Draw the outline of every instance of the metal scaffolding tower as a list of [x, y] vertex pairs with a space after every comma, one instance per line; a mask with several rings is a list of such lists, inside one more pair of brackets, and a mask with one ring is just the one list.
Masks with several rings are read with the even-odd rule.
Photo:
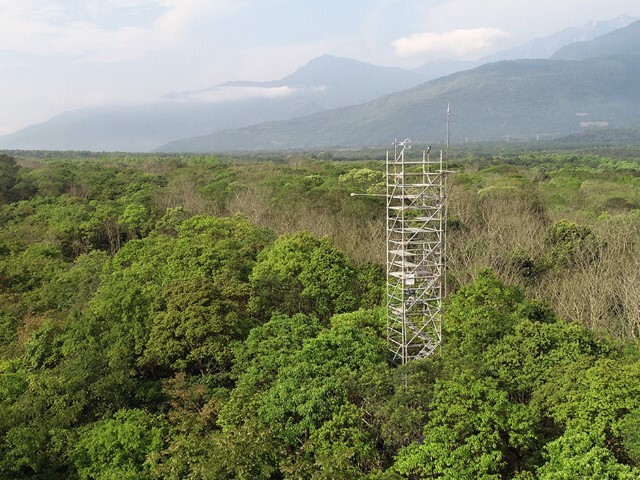
[[393, 159], [387, 151], [386, 168], [387, 231], [387, 296], [388, 342], [394, 361], [403, 364], [414, 359], [424, 358], [432, 354], [441, 343], [441, 321], [443, 300], [446, 288], [445, 281], [446, 235], [445, 223], [446, 213], [446, 184], [443, 154], [435, 161], [430, 158], [430, 147], [422, 153], [422, 158], [412, 159], [406, 154], [411, 147], [411, 140], [407, 139], [401, 142], [395, 142]]

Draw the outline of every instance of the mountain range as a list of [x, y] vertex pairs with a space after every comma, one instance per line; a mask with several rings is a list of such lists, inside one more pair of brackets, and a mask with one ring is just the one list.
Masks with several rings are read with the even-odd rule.
[[562, 47], [578, 42], [586, 42], [616, 30], [627, 26], [639, 18], [622, 15], [614, 19], [606, 21], [592, 21], [580, 27], [570, 27], [542, 38], [536, 38], [514, 48], [499, 51], [474, 61], [464, 61], [438, 60], [429, 62], [414, 70], [429, 80], [437, 78], [461, 71], [471, 69], [488, 63], [505, 60], [532, 59], [547, 59]]
[[427, 82], [411, 89], [388, 95], [361, 105], [340, 108], [292, 120], [264, 123], [241, 129], [216, 132], [207, 136], [179, 141], [161, 147], [161, 151], [217, 151], [234, 150], [303, 149], [371, 145], [380, 145], [398, 138], [410, 137], [421, 143], [441, 141], [445, 135], [447, 105], [453, 108], [453, 141], [525, 137], [559, 136], [589, 128], [608, 126], [614, 127], [640, 124], [640, 52], [640, 20], [627, 26], [590, 41], [563, 47], [550, 60], [520, 60], [495, 62]]
[[[349, 59], [326, 56], [315, 59], [283, 79], [267, 82], [236, 81], [197, 91], [171, 93], [153, 104], [116, 106], [84, 109], [63, 113], [46, 122], [0, 137], [0, 148], [112, 151], [192, 151], [241, 150], [379, 145], [393, 138], [409, 136], [426, 141], [443, 138], [447, 104], [451, 104], [454, 112], [453, 140], [573, 133], [589, 126], [639, 124], [638, 50], [640, 23], [629, 17], [622, 17], [608, 22], [593, 22], [579, 29], [570, 29], [485, 58], [486, 64], [469, 70], [470, 64], [440, 62], [441, 72], [453, 68], [461, 71], [440, 77], [432, 62], [414, 71], [376, 66]], [[549, 60], [492, 60], [522, 56], [547, 56], [554, 51]], [[434, 74], [439, 77], [425, 83]]]
[[0, 148], [59, 150], [126, 151], [148, 151], [173, 140], [210, 133], [225, 128], [243, 127], [257, 122], [292, 118], [341, 106], [369, 101], [391, 92], [400, 91], [423, 82], [424, 78], [416, 73], [398, 68], [374, 66], [363, 62], [327, 56], [314, 59], [283, 80], [271, 82], [232, 82], [196, 92], [170, 93], [156, 103], [132, 106], [128, 105], [81, 109], [60, 114], [46, 122], [0, 137]]

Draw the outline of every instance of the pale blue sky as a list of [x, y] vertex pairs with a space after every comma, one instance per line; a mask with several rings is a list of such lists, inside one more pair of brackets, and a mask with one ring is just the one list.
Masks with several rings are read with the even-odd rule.
[[634, 0], [6, 0], [0, 1], [0, 135], [45, 120], [58, 113], [80, 107], [152, 101], [169, 92], [199, 90], [230, 80], [269, 80], [283, 77], [315, 57], [326, 54], [348, 57], [376, 64], [414, 68], [432, 59], [445, 58], [473, 59], [572, 26], [580, 26], [591, 20], [608, 20], [623, 14], [640, 17], [640, 2]]

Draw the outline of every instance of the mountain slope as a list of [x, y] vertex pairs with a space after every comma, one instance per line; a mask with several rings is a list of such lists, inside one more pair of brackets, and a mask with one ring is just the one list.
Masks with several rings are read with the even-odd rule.
[[397, 68], [380, 67], [353, 60], [325, 56], [312, 61], [284, 79], [271, 82], [235, 82], [195, 92], [174, 93], [153, 104], [83, 109], [61, 114], [41, 124], [28, 127], [12, 134], [0, 137], [0, 148], [15, 149], [148, 151], [168, 142], [182, 138], [207, 134], [221, 129], [236, 128], [270, 120], [282, 120], [321, 111], [330, 108], [366, 102], [382, 95], [412, 87], [425, 80], [418, 74]]
[[526, 60], [497, 62], [429, 82], [407, 91], [389, 95], [365, 104], [328, 111], [288, 121], [265, 123], [242, 129], [218, 132], [208, 136], [174, 142], [161, 148], [162, 151], [188, 151], [245, 150], [284, 148], [315, 148], [349, 146], [383, 145], [397, 138], [410, 137], [421, 143], [444, 139], [446, 105], [450, 103], [453, 109], [453, 139], [469, 137], [476, 139], [523, 135], [549, 134], [554, 135], [570, 133], [592, 124], [627, 125], [640, 122], [640, 64], [634, 56], [626, 57], [592, 59], [581, 61]]
[[290, 118], [323, 110], [319, 106], [302, 99], [258, 99], [230, 102], [204, 103], [179, 103], [167, 102], [137, 106], [102, 107], [71, 111], [56, 116], [44, 123], [27, 127], [12, 134], [0, 137], [0, 148], [12, 149], [113, 151], [149, 151], [166, 142], [192, 135], [202, 135], [224, 128], [239, 128], [256, 122]]
[[221, 86], [271, 88], [288, 87], [299, 90], [304, 89], [308, 90], [316, 102], [327, 108], [356, 104], [365, 102], [389, 93], [400, 91], [417, 85], [425, 81], [424, 77], [418, 73], [395, 67], [381, 67], [350, 59], [326, 55], [313, 60], [290, 75], [280, 80], [267, 82], [227, 82]]
[[636, 21], [624, 28], [619, 29], [587, 42], [577, 42], [566, 46], [558, 50], [551, 58], [559, 60], [584, 60], [590, 58], [613, 55], [640, 55], [640, 21]]
[[471, 69], [488, 63], [506, 60], [529, 59], [546, 59], [550, 57], [561, 48], [573, 43], [583, 41], [589, 41], [618, 29], [625, 27], [639, 19], [629, 16], [620, 16], [612, 20], [604, 21], [593, 21], [580, 27], [570, 27], [545, 37], [536, 38], [514, 48], [497, 52], [474, 61], [435, 60], [413, 70], [429, 79], [434, 79], [457, 72]]
[[625, 27], [638, 20], [637, 18], [628, 16], [620, 16], [612, 20], [606, 21], [593, 21], [580, 27], [570, 27], [561, 31], [548, 36], [532, 40], [515, 48], [505, 51], [501, 51], [483, 58], [481, 62], [485, 63], [503, 60], [527, 59], [545, 59], [549, 58], [557, 51], [563, 47], [578, 42], [584, 42], [593, 40], [601, 36]]

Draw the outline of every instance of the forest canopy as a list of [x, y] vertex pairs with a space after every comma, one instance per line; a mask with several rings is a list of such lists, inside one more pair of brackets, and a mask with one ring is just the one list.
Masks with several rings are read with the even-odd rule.
[[379, 158], [341, 161], [300, 154], [262, 159], [225, 159], [213, 156], [85, 155], [46, 157], [20, 152], [0, 155], [0, 477], [10, 479], [248, 479], [431, 478], [476, 479], [640, 478], [640, 162], [634, 158], [580, 153], [484, 153], [455, 157], [450, 166], [448, 236], [448, 296], [443, 321], [443, 344], [435, 356], [400, 366], [391, 363], [386, 345], [384, 199], [349, 196], [349, 192], [381, 193], [384, 183], [384, 164]]

